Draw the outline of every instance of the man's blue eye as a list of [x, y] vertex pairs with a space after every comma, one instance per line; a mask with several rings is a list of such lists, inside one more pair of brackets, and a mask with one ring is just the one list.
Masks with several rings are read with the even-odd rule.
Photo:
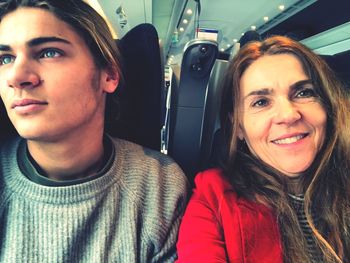
[[55, 50], [47, 50], [43, 52], [42, 55], [43, 58], [52, 58], [61, 56], [61, 53]]
[[5, 56], [2, 56], [0, 59], [0, 64], [3, 65], [12, 63], [14, 61], [14, 57], [12, 56], [8, 56], [9, 55]]

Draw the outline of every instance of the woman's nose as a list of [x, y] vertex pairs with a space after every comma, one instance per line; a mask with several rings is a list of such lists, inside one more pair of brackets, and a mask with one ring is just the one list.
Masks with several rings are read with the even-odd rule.
[[281, 100], [275, 105], [276, 109], [275, 108], [276, 112], [274, 119], [275, 119], [275, 123], [282, 124], [289, 124], [293, 123], [301, 118], [301, 114], [298, 108], [293, 102], [288, 99], [284, 99], [282, 100]]
[[29, 89], [37, 87], [40, 83], [40, 78], [32, 64], [30, 60], [26, 58], [17, 57], [11, 66], [8, 70], [7, 74], [7, 83], [8, 87], [22, 89], [27, 88]]

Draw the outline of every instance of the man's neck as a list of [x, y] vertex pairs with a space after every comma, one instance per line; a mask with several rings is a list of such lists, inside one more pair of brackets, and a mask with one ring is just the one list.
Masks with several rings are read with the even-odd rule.
[[27, 141], [28, 149], [32, 157], [45, 173], [48, 178], [59, 181], [64, 180], [72, 180], [86, 177], [94, 175], [99, 170], [103, 164], [103, 153], [104, 155], [103, 139], [101, 135], [101, 138], [97, 140], [95, 138], [85, 142], [79, 141], [73, 142], [57, 142], [53, 143], [32, 141], [30, 140]]

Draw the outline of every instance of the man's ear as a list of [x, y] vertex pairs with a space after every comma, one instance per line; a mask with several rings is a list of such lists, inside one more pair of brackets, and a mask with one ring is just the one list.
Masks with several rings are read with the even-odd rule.
[[104, 91], [108, 93], [112, 93], [116, 90], [120, 80], [120, 76], [119, 72], [115, 69], [114, 68], [110, 68], [106, 70], [105, 71], [103, 75], [104, 87]]

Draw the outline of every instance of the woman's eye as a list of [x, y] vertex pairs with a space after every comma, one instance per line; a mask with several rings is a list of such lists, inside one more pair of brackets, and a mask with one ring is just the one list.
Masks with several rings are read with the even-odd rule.
[[296, 97], [303, 98], [315, 97], [316, 95], [315, 91], [313, 89], [307, 88], [309, 89], [304, 89], [300, 91], [296, 94]]
[[255, 107], [263, 107], [268, 105], [268, 100], [266, 99], [260, 99], [258, 100], [254, 102], [253, 102], [252, 106]]
[[12, 63], [14, 61], [14, 57], [9, 55], [4, 55], [0, 57], [0, 65], [4, 65]]
[[52, 58], [59, 57], [63, 54], [62, 53], [56, 50], [48, 49], [50, 50], [46, 50], [42, 52], [40, 57], [45, 58]]

